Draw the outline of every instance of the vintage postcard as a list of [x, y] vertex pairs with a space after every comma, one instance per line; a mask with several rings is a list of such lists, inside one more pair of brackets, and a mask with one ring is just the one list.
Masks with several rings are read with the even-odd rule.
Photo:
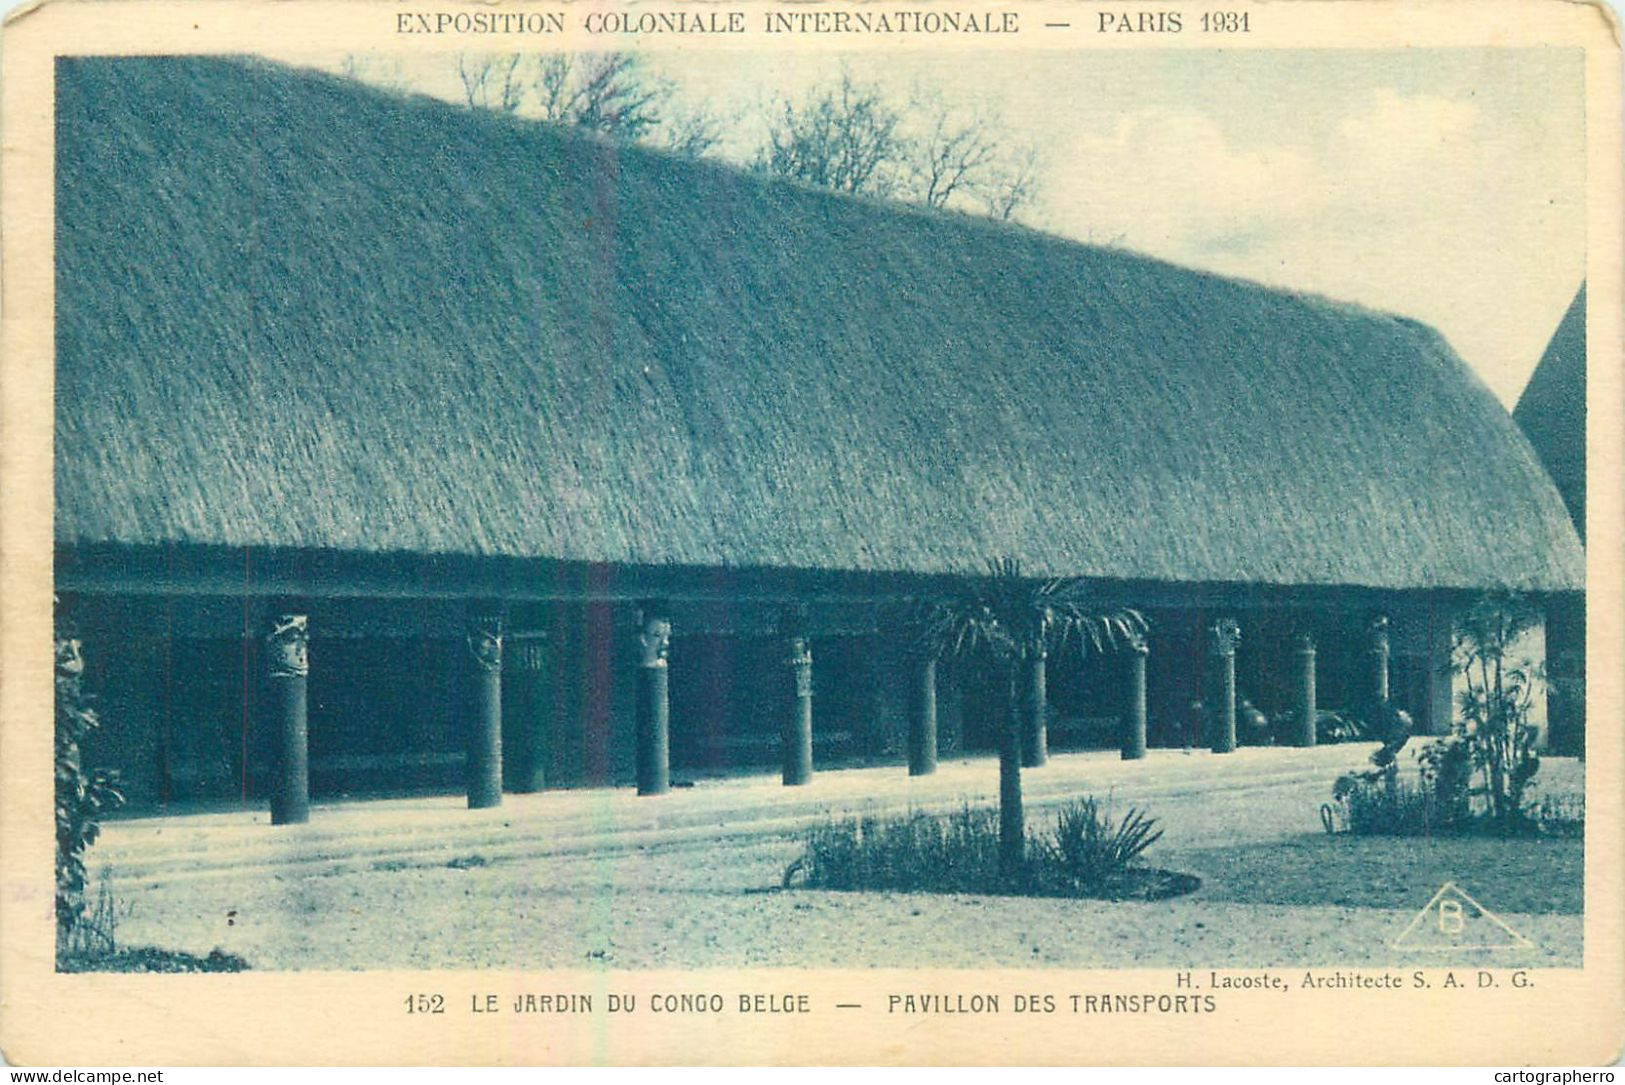
[[1621, 861], [1621, 106], [1619, 29], [1605, 6], [1554, 0], [1114, 3], [848, 0], [491, 3], [135, 1], [38, 4], [13, 14], [3, 35], [4, 361], [0, 374], [0, 860], [0, 1048], [14, 1065], [786, 1063], [1601, 1064], [1625, 1044]]

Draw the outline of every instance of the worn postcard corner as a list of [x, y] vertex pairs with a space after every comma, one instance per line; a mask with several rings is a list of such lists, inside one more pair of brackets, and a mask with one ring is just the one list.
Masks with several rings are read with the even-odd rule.
[[1620, 60], [1616, 21], [1561, 3], [780, 3], [32, 3], [7, 21], [0, 547], [0, 1048], [16, 1064], [1605, 1063], [1621, 1046], [1621, 499]]

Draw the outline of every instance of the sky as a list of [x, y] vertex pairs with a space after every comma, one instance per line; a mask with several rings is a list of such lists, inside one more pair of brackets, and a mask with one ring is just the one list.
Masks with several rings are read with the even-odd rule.
[[[734, 136], [723, 153], [746, 158], [769, 106], [850, 71], [857, 79], [878, 84], [897, 102], [935, 94], [963, 116], [974, 112], [997, 125], [1012, 145], [1033, 144], [1041, 150], [1040, 199], [1021, 216], [1027, 224], [1067, 237], [1147, 253], [1181, 264], [1353, 302], [1422, 320], [1440, 330], [1503, 404], [1512, 407], [1583, 278], [1585, 258], [1583, 56], [1577, 49], [1412, 50], [1375, 51], [1195, 50], [948, 55], [930, 51], [795, 56], [649, 53], [648, 65], [675, 85], [680, 100], [731, 117]], [[371, 63], [371, 77], [446, 97], [460, 96], [452, 55]]]

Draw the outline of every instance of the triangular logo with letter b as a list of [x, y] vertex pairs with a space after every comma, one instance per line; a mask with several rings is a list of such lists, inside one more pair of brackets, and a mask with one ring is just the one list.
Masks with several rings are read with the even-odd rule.
[[1433, 896], [1398, 937], [1390, 944], [1397, 949], [1429, 950], [1440, 949], [1534, 949], [1534, 943], [1511, 928], [1507, 923], [1484, 907], [1452, 882], [1446, 882]]

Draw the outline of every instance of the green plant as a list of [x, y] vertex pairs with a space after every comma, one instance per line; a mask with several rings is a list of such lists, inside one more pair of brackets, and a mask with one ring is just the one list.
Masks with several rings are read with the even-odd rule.
[[56, 838], [56, 883], [55, 906], [59, 949], [65, 948], [87, 911], [84, 853], [99, 835], [99, 818], [124, 802], [114, 779], [104, 773], [86, 771], [81, 760], [81, 742], [100, 725], [83, 686], [84, 665], [79, 639], [59, 630], [55, 639], [55, 734], [54, 803]]
[[1438, 812], [1438, 825], [1453, 829], [1466, 826], [1472, 815], [1471, 798], [1472, 754], [1469, 742], [1461, 734], [1451, 734], [1428, 743], [1416, 753], [1423, 789], [1434, 797]]
[[851, 818], [821, 823], [808, 830], [802, 854], [785, 870], [784, 887], [800, 881], [812, 889], [986, 893], [1080, 897], [1166, 896], [1192, 890], [1197, 880], [1142, 866], [1143, 853], [1163, 835], [1152, 817], [1132, 808], [1117, 822], [1098, 801], [1087, 797], [1059, 809], [1052, 829], [1035, 834], [1027, 843], [1021, 868], [1010, 874], [1001, 864], [1001, 825], [995, 809], [966, 807], [946, 817], [915, 812], [899, 816]]
[[1583, 837], [1585, 825], [1585, 797], [1583, 793], [1559, 795], [1544, 795], [1535, 805], [1531, 816], [1540, 833], [1548, 836]]
[[1053, 869], [1080, 886], [1099, 888], [1122, 876], [1130, 867], [1139, 862], [1143, 852], [1163, 836], [1163, 831], [1155, 828], [1155, 819], [1132, 807], [1115, 823], [1104, 806], [1091, 796], [1068, 804], [1058, 812], [1053, 836], [1047, 843], [1048, 859]]
[[1480, 799], [1478, 812], [1506, 830], [1526, 817], [1525, 796], [1541, 764], [1534, 748], [1538, 730], [1528, 722], [1536, 685], [1543, 677], [1539, 664], [1521, 653], [1523, 638], [1540, 623], [1540, 612], [1517, 594], [1498, 593], [1481, 598], [1459, 621], [1453, 639], [1452, 670], [1466, 685], [1458, 697], [1460, 713], [1452, 728], [1466, 741], [1470, 762], [1481, 783], [1471, 793]]
[[999, 673], [1009, 706], [1000, 740], [1000, 869], [1006, 877], [1014, 877], [1024, 869], [1026, 839], [1020, 776], [1022, 709], [1019, 678], [1024, 665], [1050, 651], [1072, 645], [1081, 653], [1139, 641], [1149, 629], [1145, 618], [1136, 610], [1125, 608], [1098, 610], [1085, 604], [1082, 581], [1025, 578], [1017, 558], [989, 559], [987, 576], [967, 581], [959, 592], [929, 604], [919, 619], [924, 649], [933, 656], [980, 657]]
[[799, 873], [811, 887], [846, 890], [878, 889], [959, 892], [996, 892], [999, 888], [999, 824], [996, 810], [966, 807], [946, 817], [917, 813], [887, 818], [852, 818], [818, 824], [809, 831], [803, 853], [786, 873], [786, 885]]
[[[1322, 745], [1366, 741], [1374, 737], [1371, 728], [1357, 716], [1351, 713], [1322, 709], [1316, 711], [1316, 743]], [[1299, 709], [1292, 709], [1277, 714], [1272, 718], [1271, 727], [1275, 743], [1290, 745], [1298, 734]]]
[[63, 955], [91, 959], [111, 956], [118, 951], [117, 930], [119, 921], [129, 913], [129, 906], [119, 903], [112, 891], [110, 876], [104, 871], [99, 881], [96, 895], [63, 938], [61, 945]]

